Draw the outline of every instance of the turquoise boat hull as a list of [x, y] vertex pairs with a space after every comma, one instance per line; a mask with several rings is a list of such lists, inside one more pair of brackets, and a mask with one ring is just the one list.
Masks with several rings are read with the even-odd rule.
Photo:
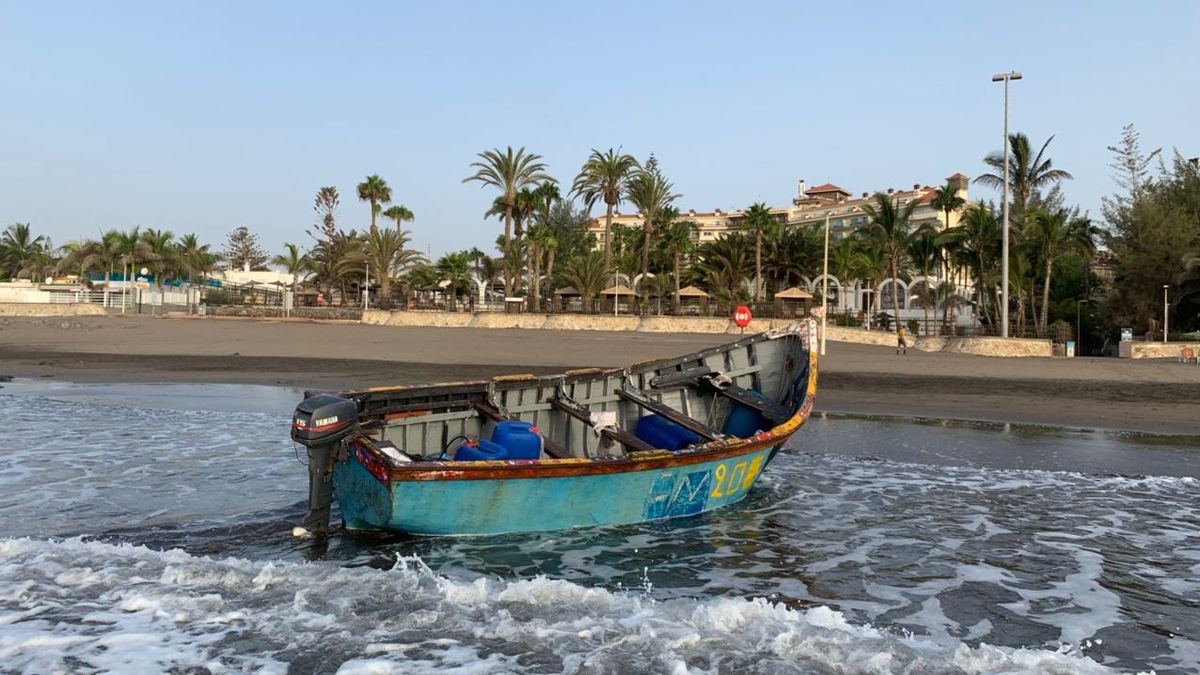
[[[337, 500], [346, 531], [384, 531], [433, 536], [472, 536], [631, 524], [693, 516], [740, 502], [752, 490], [774, 455], [810, 416], [818, 384], [813, 322], [807, 321], [687, 355], [618, 368], [574, 370], [555, 376], [514, 375], [468, 382], [378, 388], [309, 398], [298, 409], [294, 430], [311, 448], [310, 475], [310, 514], [304, 523], [324, 532], [332, 498]], [[458, 450], [479, 439], [491, 439], [501, 423], [524, 422], [542, 443], [537, 459], [458, 459]], [[689, 431], [698, 442], [648, 434], [653, 443], [634, 434], [648, 414], [657, 416], [656, 429]], [[355, 416], [357, 425], [345, 436], [334, 435]]]
[[346, 530], [389, 530], [424, 535], [490, 535], [516, 532], [547, 531], [602, 525], [619, 525], [696, 515], [736, 503], [747, 497], [777, 448], [770, 447], [726, 459], [667, 468], [606, 474], [546, 478], [415, 481], [397, 481], [389, 485], [378, 479], [357, 455], [335, 468], [334, 483]]

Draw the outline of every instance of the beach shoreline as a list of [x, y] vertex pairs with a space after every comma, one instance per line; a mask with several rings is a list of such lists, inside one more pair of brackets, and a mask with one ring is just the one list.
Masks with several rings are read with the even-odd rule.
[[[730, 340], [730, 336], [702, 334], [659, 334], [507, 329], [409, 328], [260, 321], [186, 321], [145, 317], [53, 317], [0, 319], [0, 375], [71, 382], [192, 383], [256, 384], [331, 390], [475, 379], [509, 373], [551, 374], [572, 368], [621, 366], [644, 360], [683, 354]], [[1168, 361], [1100, 359], [1010, 359], [912, 351], [898, 357], [891, 348], [830, 342], [821, 366], [821, 385], [816, 408], [820, 412], [919, 418], [954, 419], [1200, 436], [1200, 419], [1193, 404], [1200, 392], [1200, 369]]]

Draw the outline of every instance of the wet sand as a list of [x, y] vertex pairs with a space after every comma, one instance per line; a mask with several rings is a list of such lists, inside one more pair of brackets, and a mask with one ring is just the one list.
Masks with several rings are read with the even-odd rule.
[[[84, 382], [192, 382], [272, 384], [310, 388], [340, 388], [454, 380], [513, 372], [552, 373], [568, 368], [623, 365], [646, 359], [680, 354], [728, 341], [728, 335], [666, 334], [443, 328], [403, 328], [299, 322], [131, 317], [57, 318], [0, 318], [0, 375]], [[1099, 359], [1006, 359], [910, 351], [907, 356], [896, 356], [893, 349], [831, 342], [822, 366], [818, 409], [828, 412], [978, 420], [1200, 435], [1200, 368], [1168, 361]]]

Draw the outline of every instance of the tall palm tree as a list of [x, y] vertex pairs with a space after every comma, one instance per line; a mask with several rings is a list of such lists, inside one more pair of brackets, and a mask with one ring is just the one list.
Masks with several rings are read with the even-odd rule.
[[662, 247], [672, 259], [674, 288], [672, 311], [678, 312], [680, 308], [681, 272], [681, 259], [690, 255], [696, 249], [692, 238], [698, 224], [689, 220], [675, 220], [665, 231], [661, 240]]
[[532, 311], [541, 311], [541, 286], [540, 281], [544, 275], [547, 279], [552, 273], [552, 267], [543, 275], [541, 265], [544, 256], [558, 246], [554, 230], [547, 224], [543, 222], [532, 226], [528, 233], [528, 239], [531, 261], [531, 286], [530, 307]]
[[272, 259], [271, 264], [283, 267], [287, 273], [292, 276], [292, 288], [293, 296], [296, 292], [299, 282], [310, 274], [314, 270], [313, 260], [294, 243], [285, 243], [285, 253], [277, 255]]
[[540, 210], [541, 199], [534, 189], [524, 188], [517, 193], [512, 210], [514, 225], [513, 239], [520, 245], [525, 235], [527, 223], [532, 223]]
[[594, 148], [573, 182], [571, 194], [582, 198], [586, 207], [589, 211], [597, 200], [603, 200], [606, 206], [604, 241], [605, 254], [604, 258], [605, 270], [611, 269], [612, 256], [611, 249], [611, 229], [614, 210], [625, 197], [630, 179], [640, 167], [636, 159], [632, 156], [611, 148], [603, 153]]
[[371, 217], [370, 234], [374, 236], [378, 231], [376, 217], [380, 210], [382, 204], [389, 204], [392, 199], [392, 192], [386, 181], [377, 174], [374, 174], [366, 177], [364, 181], [356, 186], [359, 199], [370, 203]]
[[[520, 190], [534, 186], [538, 183], [545, 181], [554, 182], [553, 178], [545, 171], [546, 166], [541, 160], [541, 156], [534, 153], [526, 153], [524, 147], [514, 152], [513, 147], [509, 146], [502, 152], [498, 148], [477, 154], [480, 160], [469, 165], [477, 170], [473, 175], [466, 177], [462, 182], [478, 182], [484, 186], [494, 187], [502, 193], [505, 206], [505, 229], [503, 250], [507, 250], [512, 234], [513, 209], [516, 205], [517, 194]], [[518, 275], [510, 273], [506, 275], [506, 293], [511, 294], [513, 278]]]
[[403, 205], [398, 204], [390, 207], [382, 212], [381, 215], [392, 220], [396, 223], [396, 229], [401, 232], [403, 223], [414, 221], [414, 216], [413, 212]]
[[[627, 199], [638, 208], [643, 218], [641, 275], [643, 280], [648, 279], [650, 245], [654, 221], [659, 212], [681, 196], [672, 192], [673, 186], [662, 174], [652, 156], [646, 166], [639, 169], [628, 181]], [[648, 306], [649, 285], [643, 285], [641, 292], [641, 305], [644, 312]]]
[[930, 319], [929, 312], [932, 299], [934, 286], [930, 284], [930, 271], [941, 268], [941, 254], [936, 235], [930, 228], [910, 236], [907, 247], [907, 255], [922, 278], [920, 294], [925, 316], [925, 327], [928, 328]]
[[[135, 268], [138, 263], [147, 260], [147, 248], [141, 237], [140, 226], [136, 226], [127, 232], [118, 232], [117, 243], [124, 277], [126, 293], [127, 295], [130, 277], [135, 276]], [[123, 308], [125, 303], [125, 297], [123, 294], [122, 303]]]
[[1040, 323], [1038, 328], [1041, 335], [1045, 335], [1047, 328], [1051, 279], [1055, 262], [1064, 254], [1075, 253], [1088, 257], [1095, 253], [1095, 229], [1088, 218], [1072, 218], [1070, 213], [1064, 210], [1051, 213], [1039, 210], [1034, 210], [1027, 214], [1023, 234], [1036, 249], [1040, 260], [1045, 265]]
[[[898, 198], [877, 191], [874, 204], [865, 204], [861, 207], [868, 218], [864, 233], [883, 246], [889, 261], [892, 280], [899, 279], [900, 269], [911, 233], [910, 229], [913, 211], [920, 205], [920, 199], [910, 199], [905, 205], [901, 206]], [[899, 308], [899, 295], [893, 282], [893, 307], [898, 325], [900, 319]]]
[[764, 236], [778, 225], [777, 221], [772, 217], [769, 207], [763, 202], [757, 202], [747, 209], [741, 225], [742, 230], [752, 234], [755, 244], [755, 285], [753, 297], [756, 302], [761, 301], [762, 281], [762, 245]]
[[939, 242], [957, 252], [959, 260], [968, 271], [976, 286], [975, 309], [977, 318], [981, 308], [987, 311], [989, 305], [983, 301], [989, 296], [986, 291], [988, 280], [994, 278], [1001, 247], [1001, 228], [991, 207], [981, 203], [975, 203], [966, 208], [957, 226], [938, 235]]
[[[930, 205], [944, 213], [945, 217], [945, 228], [951, 227], [951, 220], [953, 213], [966, 206], [966, 201], [953, 186], [948, 183], [934, 190], [934, 197]], [[938, 275], [940, 280], [943, 271], [947, 266], [943, 265], [938, 267]], [[945, 263], [945, 256], [940, 256]]]
[[952, 214], [962, 208], [966, 204], [966, 200], [959, 195], [957, 189], [948, 184], [941, 187], [934, 189], [934, 196], [930, 206], [941, 211], [945, 214], [945, 222], [947, 228], [951, 226], [951, 220]]
[[[1073, 179], [1072, 174], [1060, 169], [1054, 169], [1052, 160], [1045, 156], [1045, 151], [1055, 136], [1051, 136], [1034, 155], [1029, 137], [1022, 133], [1018, 132], [1009, 135], [1009, 175], [1012, 198], [1012, 211], [1019, 220], [1029, 205], [1030, 197], [1034, 191], [1059, 182]], [[1004, 190], [1004, 152], [993, 152], [985, 157], [984, 162], [996, 172], [981, 175], [974, 180], [996, 190]]]

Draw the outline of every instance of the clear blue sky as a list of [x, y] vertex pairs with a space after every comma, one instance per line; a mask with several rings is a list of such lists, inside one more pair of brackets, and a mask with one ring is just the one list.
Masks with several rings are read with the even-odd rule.
[[[0, 226], [25, 220], [57, 242], [135, 225], [198, 233], [219, 248], [230, 229], [247, 224], [273, 252], [286, 240], [307, 244], [313, 194], [321, 185], [337, 185], [343, 196], [340, 225], [362, 228], [369, 210], [355, 198], [354, 187], [366, 174], [380, 173], [414, 214], [414, 244], [435, 253], [490, 244], [502, 226], [481, 216], [495, 195], [463, 180], [477, 151], [512, 144], [542, 154], [554, 175], [567, 184], [592, 147], [622, 146], [642, 159], [653, 151], [683, 197], [682, 209], [740, 208], [758, 200], [784, 206], [794, 195], [796, 181], [834, 182], [854, 192], [939, 183], [956, 170], [976, 177], [984, 154], [1001, 147], [1002, 89], [989, 76], [1015, 68], [1026, 76], [1013, 87], [1011, 125], [1039, 142], [1052, 133], [1055, 164], [1074, 173], [1067, 197], [1098, 216], [1100, 196], [1112, 190], [1106, 147], [1133, 121], [1149, 147], [1176, 146], [1188, 156], [1200, 155], [1200, 2], [859, 3], [601, 2], [434, 3], [0, 2]], [[975, 185], [973, 195], [993, 196]]]

